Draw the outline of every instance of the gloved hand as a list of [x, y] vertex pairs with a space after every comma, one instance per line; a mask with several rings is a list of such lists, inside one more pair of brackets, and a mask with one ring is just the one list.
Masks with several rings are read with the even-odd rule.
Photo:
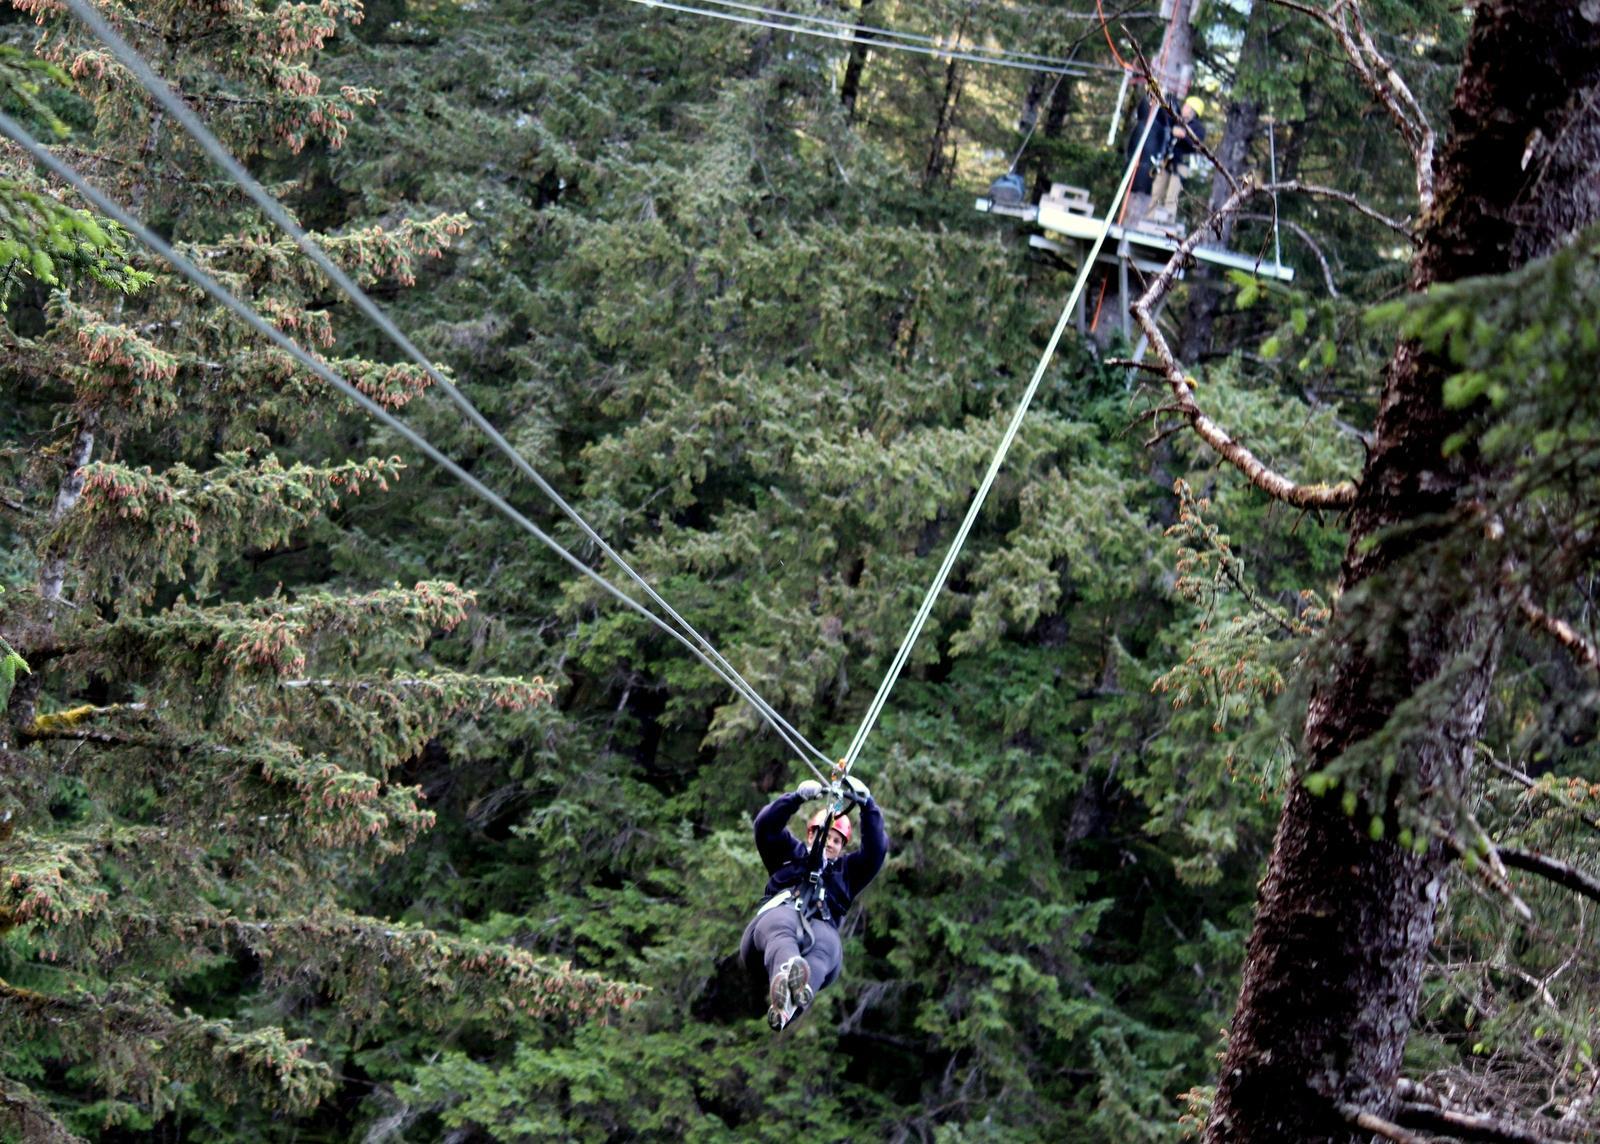
[[843, 783], [846, 795], [855, 803], [862, 806], [870, 804], [872, 799], [869, 789], [864, 783], [852, 776], [846, 776]]
[[808, 801], [820, 798], [824, 794], [825, 789], [822, 783], [813, 779], [804, 781], [796, 787], [795, 792]]

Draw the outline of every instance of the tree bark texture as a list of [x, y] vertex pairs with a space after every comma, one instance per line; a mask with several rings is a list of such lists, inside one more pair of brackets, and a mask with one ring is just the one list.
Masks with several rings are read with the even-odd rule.
[[[1424, 855], [1368, 836], [1368, 815], [1393, 813], [1381, 805], [1349, 818], [1335, 798], [1318, 798], [1296, 783], [1282, 815], [1247, 952], [1244, 981], [1207, 1135], [1209, 1141], [1358, 1141], [1371, 1137], [1345, 1120], [1340, 1105], [1393, 1119], [1393, 1094], [1443, 891], [1448, 855], [1437, 843]], [[1445, 364], [1403, 343], [1389, 365], [1370, 455], [1351, 517], [1332, 664], [1312, 696], [1305, 731], [1306, 767], [1315, 771], [1383, 728], [1401, 702], [1449, 675], [1448, 691], [1420, 733], [1407, 739], [1398, 762], [1424, 788], [1465, 790], [1499, 649], [1493, 633], [1495, 571], [1488, 557], [1463, 556], [1458, 566], [1405, 582], [1406, 570], [1439, 532], [1479, 476], [1470, 455], [1446, 461], [1441, 446], [1466, 420], [1440, 400]], [[1589, 0], [1496, 0], [1479, 5], [1451, 117], [1451, 136], [1438, 162], [1437, 204], [1425, 222], [1412, 287], [1507, 271], [1558, 247], [1577, 229], [1600, 218], [1600, 181], [1592, 175], [1600, 155], [1600, 4]]]

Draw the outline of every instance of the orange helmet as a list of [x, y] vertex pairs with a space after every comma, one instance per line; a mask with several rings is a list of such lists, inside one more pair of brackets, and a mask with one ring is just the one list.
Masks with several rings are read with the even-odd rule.
[[[850, 820], [847, 816], [841, 815], [834, 818], [830, 828], [839, 832], [846, 844], [850, 841], [852, 829]], [[822, 825], [827, 815], [826, 809], [822, 809], [813, 814], [808, 822], [807, 830], [808, 834]]]

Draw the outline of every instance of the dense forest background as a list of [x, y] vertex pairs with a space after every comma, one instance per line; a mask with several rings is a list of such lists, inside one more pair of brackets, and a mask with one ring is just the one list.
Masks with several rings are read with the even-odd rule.
[[[5, 403], [0, 410], [0, 623], [7, 708], [0, 812], [0, 1116], [20, 1138], [315, 1140], [1176, 1140], [1200, 1131], [1237, 995], [1258, 880], [1298, 764], [1308, 694], [1326, 658], [1347, 522], [1272, 502], [1189, 433], [1162, 430], [1167, 394], [1111, 320], [1063, 344], [992, 497], [856, 769], [884, 809], [894, 849], [884, 873], [847, 920], [845, 975], [781, 1038], [714, 997], [717, 959], [732, 951], [763, 883], [750, 815], [807, 774], [779, 740], [703, 665], [225, 314], [10, 147], [0, 185]], [[1027, 248], [1028, 228], [971, 206], [1015, 155], [1031, 181], [1082, 184], [1105, 210], [1123, 168], [1115, 70], [1065, 78], [854, 46], [607, 0], [328, 0], [320, 5], [159, 3], [108, 9], [146, 56], [543, 475], [799, 729], [842, 754], [955, 530], [1064, 301], [1076, 267]], [[1277, 469], [1329, 485], [1360, 474], [1397, 330], [1461, 350], [1463, 402], [1518, 392], [1508, 350], [1563, 363], [1540, 417], [1580, 428], [1549, 440], [1531, 413], [1480, 425], [1582, 483], [1594, 350], [1594, 238], [1554, 263], [1407, 309], [1417, 182], [1406, 145], [1319, 22], [1292, 5], [1202, 3], [1195, 18], [1196, 87], [1234, 167], [1359, 195], [1275, 197], [1229, 224], [1232, 248], [1265, 255], [1279, 241], [1291, 285], [1191, 271], [1159, 317], [1210, 415]], [[1512, 626], [1481, 731], [1482, 781], [1444, 802], [1393, 782], [1388, 818], [1350, 771], [1316, 770], [1310, 786], [1394, 844], [1456, 846], [1460, 862], [1427, 968], [1404, 1071], [1482, 1112], [1537, 1117], [1554, 1139], [1594, 1129], [1596, 971], [1582, 837], [1596, 825], [1593, 665]], [[6, 113], [597, 569], [600, 554], [327, 284], [71, 16], [35, 0], [0, 18]], [[1165, 21], [1083, 3], [802, 3], [785, 9], [1109, 66], [1108, 38], [1155, 56]], [[1460, 6], [1398, 0], [1367, 6], [1369, 28], [1443, 137], [1471, 18]], [[1487, 840], [1555, 855], [1575, 875], [1562, 890], [1506, 873]], [[1557, 569], [1587, 632], [1587, 548]], [[1190, 179], [1185, 213], [1203, 218], [1210, 177]], [[1561, 527], [1593, 522], [1550, 493]]]

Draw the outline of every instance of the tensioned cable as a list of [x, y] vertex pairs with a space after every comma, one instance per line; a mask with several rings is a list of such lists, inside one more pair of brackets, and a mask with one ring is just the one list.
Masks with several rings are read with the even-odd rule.
[[[1034, 118], [1017, 150], [1008, 165], [1007, 172], [1014, 173], [1018, 164], [1036, 129], [1039, 121], [1038, 106], [1034, 111]], [[1052, 102], [1064, 76], [1058, 75], [1047, 94], [1039, 104], [1047, 109]]]
[[991, 463], [895, 657], [839, 766], [847, 775], [882, 710], [985, 501], [1067, 327], [1074, 308], [1110, 230], [1120, 204], [1128, 192], [1158, 110], [1154, 102], [1116, 194], [1091, 247], [1045, 349], [999, 443]]
[[[938, 47], [942, 41], [934, 36], [848, 22], [797, 12], [790, 12], [732, 0], [699, 0], [699, 2], [769, 16], [798, 25], [802, 23], [844, 29], [855, 33], [857, 37], [869, 36], [875, 38], [859, 40], [865, 46], [878, 46], [883, 43], [877, 37], [927, 44]], [[1058, 57], [1001, 48], [991, 48], [976, 43], [970, 50], [977, 53], [1019, 60], [1028, 60], [1055, 65], [1068, 66], [1078, 64], [1073, 57]], [[1080, 66], [1113, 70], [1107, 65], [1086, 64]], [[1093, 16], [1083, 15], [1079, 18], [1093, 20]]]
[[1079, 64], [1071, 69], [1026, 62], [1005, 56], [987, 56], [965, 51], [921, 46], [915, 44], [858, 38], [854, 34], [735, 15], [662, 0], [628, 0], [647, 7], [665, 9], [747, 25], [795, 33], [882, 49], [906, 51], [924, 55], [1044, 73], [1072, 75], [1081, 78], [1092, 78], [1102, 72], [1115, 71], [1102, 65]]
[[444, 376], [358, 285], [344, 273], [274, 197], [260, 185], [137, 51], [120, 36], [86, 0], [65, 0], [67, 7], [103, 41], [157, 101], [170, 112], [211, 157], [297, 245], [346, 297], [447, 394], [463, 414], [633, 582], [698, 644], [718, 667], [717, 674], [758, 711], [791, 747], [797, 742], [829, 766], [833, 763], [771, 707], [706, 638], [660, 596], [531, 465], [449, 380]]
[[[104, 215], [115, 220], [217, 302], [380, 422], [402, 437], [579, 572], [678, 641], [725, 682], [730, 682], [720, 668], [682, 633], [594, 571], [418, 433], [324, 363], [315, 358], [219, 284], [212, 277], [87, 182], [75, 169], [56, 158], [12, 118], [0, 111], [0, 132], [13, 140], [35, 160], [63, 180]], [[782, 728], [774, 725], [776, 731], [820, 780], [829, 781]]]

